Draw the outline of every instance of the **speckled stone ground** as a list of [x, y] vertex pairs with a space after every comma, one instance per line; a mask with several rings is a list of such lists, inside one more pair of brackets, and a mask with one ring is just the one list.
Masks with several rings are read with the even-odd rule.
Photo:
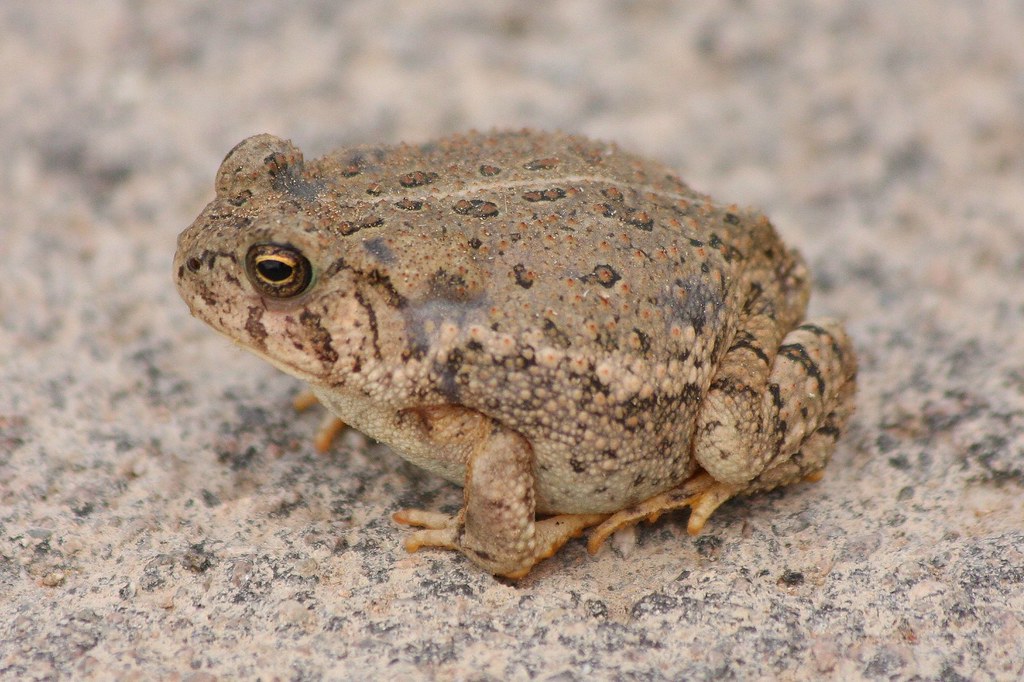
[[[1024, 677], [1024, 45], [1024, 4], [1007, 1], [610, 2], [479, 3], [401, 1], [160, 3], [99, 1], [0, 4], [0, 203], [0, 679], [413, 679], [502, 680], [782, 678], [1009, 680]], [[309, 445], [318, 415], [290, 413], [297, 384], [192, 320], [170, 284], [174, 238], [210, 197], [218, 159], [241, 138], [262, 130], [290, 137], [312, 155], [346, 143], [424, 139], [464, 127], [525, 126], [566, 129], [606, 138], [674, 164], [697, 189], [766, 209], [789, 241], [802, 247], [817, 278], [812, 310], [845, 317], [862, 359], [859, 411], [823, 482], [731, 502], [697, 539], [684, 534], [685, 513], [619, 536], [594, 558], [576, 541], [517, 585], [494, 580], [452, 553], [405, 554], [388, 514], [405, 505], [455, 510], [461, 494], [352, 432], [327, 456]]]

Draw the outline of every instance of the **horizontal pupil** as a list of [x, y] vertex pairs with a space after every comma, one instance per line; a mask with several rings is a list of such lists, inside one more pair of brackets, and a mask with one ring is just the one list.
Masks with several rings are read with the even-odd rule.
[[292, 266], [277, 260], [264, 260], [256, 265], [257, 272], [266, 279], [273, 282], [281, 282], [290, 278], [293, 274], [294, 269]]

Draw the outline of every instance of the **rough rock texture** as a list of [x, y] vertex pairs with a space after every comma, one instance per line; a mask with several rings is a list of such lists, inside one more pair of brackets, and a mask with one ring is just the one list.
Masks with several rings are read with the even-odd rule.
[[[0, 140], [6, 153], [0, 168], [0, 580], [0, 678], [361, 679], [367, 675], [435, 679], [718, 678], [723, 677], [1016, 679], [1024, 675], [1024, 84], [1024, 11], [1017, 2], [669, 2], [433, 3], [357, 0], [350, 2], [5, 3], [0, 9]], [[239, 139], [263, 130], [290, 137], [312, 156], [344, 144], [425, 139], [458, 129], [525, 126], [581, 132], [667, 162], [698, 190], [762, 208], [808, 259], [816, 280], [811, 313], [844, 316], [861, 358], [858, 412], [822, 482], [729, 502], [696, 539], [685, 535], [685, 512], [618, 536], [594, 558], [576, 541], [514, 586], [494, 579], [451, 552], [405, 553], [388, 514], [402, 506], [457, 509], [461, 492], [350, 432], [329, 455], [316, 455], [309, 440], [320, 416], [290, 412], [298, 384], [193, 321], [170, 283], [174, 239], [210, 197], [218, 161]]]

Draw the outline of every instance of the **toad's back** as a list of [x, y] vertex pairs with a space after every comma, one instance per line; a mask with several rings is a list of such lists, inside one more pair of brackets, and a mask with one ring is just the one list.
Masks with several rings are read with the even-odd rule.
[[729, 315], [730, 297], [743, 296], [741, 281], [774, 279], [793, 263], [766, 220], [714, 202], [689, 188], [669, 168], [579, 136], [527, 132], [459, 135], [421, 146], [367, 147], [343, 150], [308, 164], [308, 175], [320, 184], [320, 197], [334, 207], [319, 225], [353, 245], [353, 258], [369, 257], [372, 267], [389, 273], [399, 295], [435, 309], [447, 302], [458, 308], [481, 308], [486, 317], [474, 320], [494, 331], [515, 336], [538, 330], [554, 349], [593, 348], [593, 353], [619, 352], [644, 358], [668, 360], [691, 351], [696, 336], [717, 334]]

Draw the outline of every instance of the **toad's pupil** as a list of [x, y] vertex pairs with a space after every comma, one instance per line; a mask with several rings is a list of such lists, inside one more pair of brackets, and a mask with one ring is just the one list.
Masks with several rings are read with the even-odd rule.
[[257, 264], [256, 268], [260, 275], [269, 281], [276, 282], [284, 281], [290, 278], [293, 274], [294, 269], [292, 266], [277, 260], [266, 260]]

